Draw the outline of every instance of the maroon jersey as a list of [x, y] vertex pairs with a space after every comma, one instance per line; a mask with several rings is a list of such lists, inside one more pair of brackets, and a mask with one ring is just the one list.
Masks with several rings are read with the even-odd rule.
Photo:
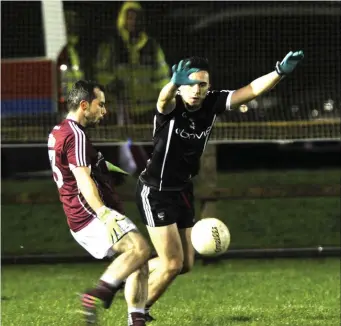
[[78, 188], [77, 183], [72, 171], [77, 167], [89, 167], [91, 170], [91, 176], [97, 186], [100, 195], [105, 205], [114, 209], [122, 213], [122, 208], [114, 191], [111, 177], [101, 153], [96, 151], [84, 131], [84, 127], [72, 120], [66, 119], [58, 125], [54, 127], [49, 136], [48, 143], [48, 151], [54, 180], [57, 185], [60, 197], [67, 220], [69, 226], [72, 231], [77, 232], [89, 224], [92, 219], [96, 217], [95, 213], [88, 204]]

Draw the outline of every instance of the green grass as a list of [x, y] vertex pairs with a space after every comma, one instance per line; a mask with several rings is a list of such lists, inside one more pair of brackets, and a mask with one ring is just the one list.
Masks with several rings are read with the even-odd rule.
[[[58, 202], [54, 204], [36, 205], [27, 204], [17, 205], [2, 205], [2, 234], [1, 241], [2, 253], [7, 255], [42, 254], [54, 253], [65, 254], [85, 254], [84, 249], [79, 246], [71, 235], [67, 224], [65, 215], [61, 205]], [[127, 216], [135, 216], [135, 221], [137, 221], [137, 211], [134, 203], [126, 203]], [[140, 222], [140, 229], [145, 229]]]
[[[306, 170], [284, 171], [266, 171], [227, 173], [218, 173], [217, 180], [217, 187], [223, 187], [242, 188], [254, 186], [267, 186], [271, 185], [275, 186], [286, 185], [312, 184], [336, 184], [340, 182], [341, 170], [339, 169], [333, 169], [329, 170]], [[2, 181], [1, 190], [1, 194], [8, 195], [21, 193], [40, 192], [46, 195], [55, 194], [57, 190], [55, 185], [52, 179], [17, 181], [19, 180], [6, 180]], [[126, 184], [118, 188], [120, 192], [130, 192], [135, 189], [136, 179], [127, 176], [126, 180]], [[201, 187], [199, 184], [199, 179], [195, 179], [196, 184]]]
[[341, 169], [331, 169], [329, 170], [299, 170], [277, 171], [255, 171], [219, 174], [217, 184], [220, 187], [240, 187], [238, 188], [253, 186], [268, 186], [272, 185], [274, 186], [289, 185], [312, 184], [336, 184], [340, 182], [341, 173]]
[[[266, 248], [324, 246], [340, 246], [340, 206], [338, 198], [325, 198], [309, 199], [302, 198], [298, 199], [288, 199], [219, 201], [217, 207], [217, 216], [228, 225], [231, 235], [231, 249], [246, 248]], [[85, 252], [73, 239], [68, 229], [65, 216], [60, 203], [55, 204], [37, 205], [24, 204], [20, 205], [2, 205], [2, 254], [13, 255], [55, 253], [66, 254], [84, 254]], [[131, 202], [126, 204], [126, 212], [135, 222], [143, 234], [147, 236], [145, 227], [141, 222], [135, 204]]]
[[[340, 326], [340, 263], [338, 259], [316, 259], [313, 260], [233, 260], [205, 266], [197, 263], [192, 273], [178, 277], [166, 294], [159, 300], [153, 309], [153, 314], [158, 320], [149, 325], [158, 326], [226, 326], [230, 325], [275, 326], [287, 325], [294, 326]], [[79, 314], [75, 311], [80, 307], [76, 293], [93, 284], [106, 267], [102, 261], [95, 264], [10, 266], [2, 266], [2, 326], [44, 326], [48, 325], [77, 326], [82, 325]], [[126, 307], [121, 292], [117, 297], [111, 309], [107, 311], [101, 311], [101, 326], [126, 326]]]
[[[340, 246], [340, 198], [313, 198], [245, 200], [229, 201], [218, 201], [216, 216], [224, 221], [229, 227], [232, 239], [230, 248], [267, 248], [321, 246]], [[56, 187], [52, 180], [13, 181], [7, 180], [2, 182], [2, 190], [3, 198], [1, 210], [2, 216], [2, 253], [15, 255], [57, 253], [84, 254], [83, 249], [79, 247], [73, 239], [68, 229], [65, 216], [58, 198]], [[224, 187], [245, 188], [249, 186], [271, 186], [299, 184], [336, 184], [339, 180], [340, 170], [328, 170], [326, 171], [292, 171], [232, 173], [218, 175], [218, 187]], [[55, 198], [55, 201], [49, 204], [7, 204], [5, 199], [20, 193], [25, 194], [37, 191], [41, 196]], [[126, 202], [125, 207], [128, 216], [132, 218], [142, 232], [146, 235], [146, 227], [141, 224], [138, 212], [134, 202]], [[128, 178], [126, 184], [118, 189], [118, 193], [127, 192], [134, 192], [135, 182], [133, 178]], [[199, 207], [197, 202], [197, 218], [199, 215]]]

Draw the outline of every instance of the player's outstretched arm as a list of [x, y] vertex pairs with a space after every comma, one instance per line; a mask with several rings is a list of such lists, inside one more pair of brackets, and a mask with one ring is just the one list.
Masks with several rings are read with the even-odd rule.
[[232, 94], [231, 101], [231, 107], [232, 109], [248, 102], [258, 96], [270, 90], [284, 77], [288, 75], [295, 69], [298, 64], [304, 57], [303, 51], [299, 51], [295, 52], [290, 51], [281, 62], [276, 63], [275, 71], [258, 78], [253, 81], [248, 85], [237, 90]]
[[165, 85], [160, 92], [157, 103], [157, 109], [160, 113], [165, 114], [167, 114], [174, 110], [175, 106], [175, 98], [178, 87], [171, 81]]
[[185, 63], [182, 59], [178, 65], [173, 65], [172, 70], [173, 74], [170, 82], [164, 86], [159, 95], [157, 103], [157, 108], [160, 113], [167, 114], [174, 110], [176, 102], [175, 103], [175, 98], [177, 90], [181, 85], [193, 85], [201, 81], [194, 80], [189, 78], [189, 75], [200, 70], [196, 68], [189, 68], [190, 62]]

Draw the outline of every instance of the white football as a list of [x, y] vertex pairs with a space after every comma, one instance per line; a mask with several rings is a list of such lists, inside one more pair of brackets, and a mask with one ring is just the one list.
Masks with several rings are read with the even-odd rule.
[[222, 254], [226, 252], [229, 246], [230, 242], [230, 233], [227, 227], [223, 222], [216, 218], [205, 218], [200, 220], [193, 226], [191, 234], [191, 239], [194, 249], [200, 254], [206, 256], [217, 256]]

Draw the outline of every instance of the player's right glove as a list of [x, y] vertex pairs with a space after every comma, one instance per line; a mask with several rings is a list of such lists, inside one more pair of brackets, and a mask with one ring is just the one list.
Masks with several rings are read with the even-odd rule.
[[109, 208], [105, 206], [100, 207], [96, 212], [97, 217], [104, 223], [106, 227], [111, 240], [112, 240], [114, 244], [119, 239], [120, 239], [122, 235], [122, 231], [120, 227], [117, 222], [122, 220], [126, 217], [116, 211]]
[[190, 60], [186, 64], [182, 59], [177, 65], [173, 65], [172, 70], [173, 74], [171, 80], [172, 83], [179, 87], [179, 86], [184, 85], [192, 85], [200, 83], [200, 81], [198, 80], [193, 80], [189, 78], [189, 75], [195, 72], [197, 72], [201, 69], [195, 68], [189, 68], [190, 64]]
[[304, 57], [303, 51], [299, 51], [295, 52], [290, 51], [281, 62], [277, 62], [276, 65], [276, 72], [281, 76], [285, 76], [291, 73], [296, 67], [299, 63]]

